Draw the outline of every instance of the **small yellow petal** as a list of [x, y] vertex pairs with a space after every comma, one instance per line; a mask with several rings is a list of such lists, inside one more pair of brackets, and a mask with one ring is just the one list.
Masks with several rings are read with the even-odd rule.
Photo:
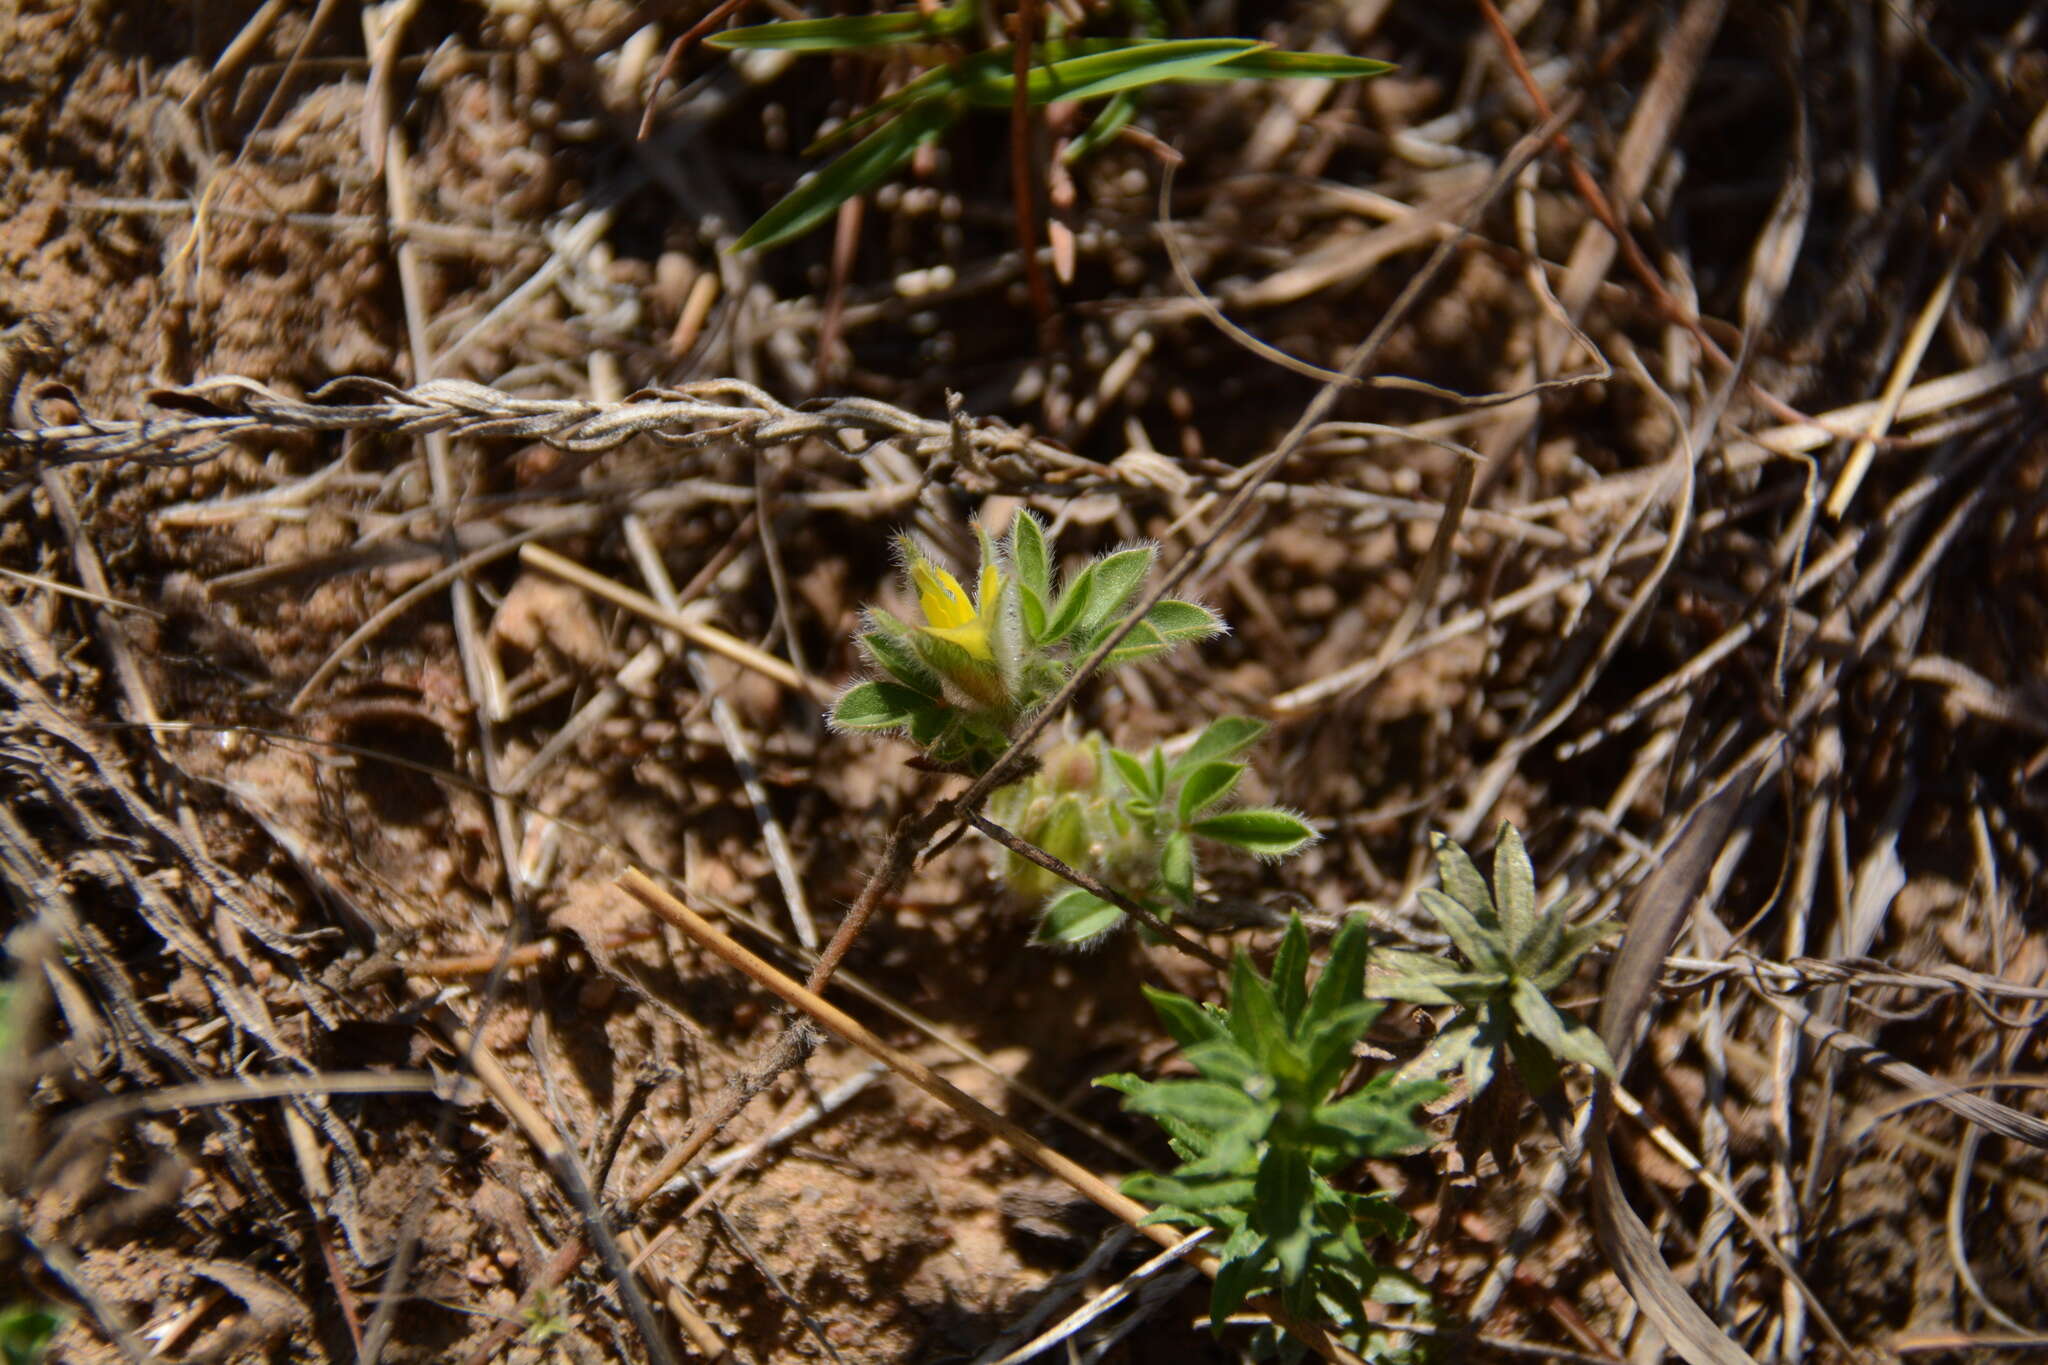
[[987, 632], [980, 623], [971, 620], [967, 623], [950, 627], [929, 626], [924, 629], [926, 634], [959, 646], [971, 657], [982, 662], [993, 662], [993, 655]]
[[928, 622], [934, 627], [951, 628], [967, 625], [975, 619], [975, 613], [963, 588], [949, 572], [921, 558], [911, 560], [910, 572], [919, 594], [920, 606]]

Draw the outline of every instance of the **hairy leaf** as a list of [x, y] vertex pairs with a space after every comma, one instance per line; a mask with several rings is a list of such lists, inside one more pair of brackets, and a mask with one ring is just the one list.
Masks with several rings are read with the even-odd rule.
[[1246, 771], [1246, 765], [1237, 763], [1213, 762], [1204, 764], [1188, 773], [1180, 789], [1177, 804], [1177, 815], [1180, 822], [1185, 824], [1206, 809], [1227, 797]]
[[1237, 847], [1262, 857], [1275, 858], [1290, 854], [1319, 838], [1314, 831], [1299, 817], [1283, 810], [1268, 808], [1249, 808], [1231, 811], [1194, 821], [1189, 828], [1198, 836]]
[[1226, 716], [1211, 722], [1190, 746], [1171, 766], [1170, 775], [1176, 778], [1183, 773], [1208, 762], [1230, 759], [1252, 747], [1270, 728], [1266, 722], [1245, 716]]

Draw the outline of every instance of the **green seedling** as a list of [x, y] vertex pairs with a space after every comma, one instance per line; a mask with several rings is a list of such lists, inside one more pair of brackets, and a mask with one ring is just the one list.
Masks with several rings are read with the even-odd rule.
[[[740, 248], [779, 246], [818, 227], [844, 203], [893, 177], [920, 147], [936, 142], [974, 109], [1014, 109], [1016, 93], [1015, 51], [1005, 44], [968, 55], [955, 44], [979, 29], [980, 0], [962, 0], [927, 14], [919, 10], [827, 19], [790, 21], [730, 30], [708, 40], [712, 46], [734, 50], [775, 49], [804, 53], [910, 54], [931, 68], [812, 146], [813, 154], [859, 132], [866, 134], [851, 149], [800, 183], [747, 230], [736, 245]], [[1070, 161], [1103, 144], [1133, 116], [1135, 91], [1169, 82], [1297, 78], [1354, 79], [1384, 74], [1389, 64], [1345, 55], [1279, 51], [1251, 39], [1170, 39], [1162, 36], [1163, 21], [1141, 5], [1136, 18], [1152, 36], [1113, 38], [1054, 36], [1034, 46], [1025, 82], [1025, 102], [1034, 107], [1060, 102], [1111, 101], [1093, 126], [1067, 149]]]
[[16, 1302], [0, 1310], [0, 1365], [40, 1365], [45, 1360], [49, 1344], [68, 1319], [60, 1310], [28, 1302]]
[[[1233, 715], [1211, 723], [1179, 757], [1169, 761], [1159, 747], [1141, 755], [1106, 746], [1099, 736], [1057, 747], [1029, 780], [1001, 789], [991, 797], [991, 816], [1024, 838], [1140, 902], [1164, 919], [1195, 905], [1200, 852], [1205, 844], [1219, 844], [1271, 859], [1293, 854], [1318, 837], [1299, 815], [1273, 807], [1225, 807], [1248, 767], [1235, 759], [1263, 737], [1265, 722]], [[1036, 937], [1040, 943], [1068, 945], [1089, 942], [1119, 927], [1125, 916], [1118, 907], [1077, 886], [1061, 890], [1054, 875], [1012, 854], [1006, 863], [1005, 878], [1022, 894], [1047, 897]]]
[[1434, 1042], [1424, 1062], [1442, 1071], [1462, 1069], [1470, 1095], [1477, 1097], [1493, 1081], [1503, 1057], [1510, 1059], [1533, 1095], [1544, 1096], [1557, 1085], [1559, 1062], [1580, 1062], [1611, 1078], [1615, 1071], [1609, 1052], [1591, 1028], [1554, 1005], [1548, 996], [1571, 978], [1582, 958], [1600, 942], [1609, 927], [1603, 922], [1568, 925], [1566, 901], [1537, 912], [1533, 869], [1518, 831], [1503, 822], [1497, 838], [1492, 892], [1466, 852], [1444, 835], [1433, 836], [1442, 887], [1422, 890], [1421, 902], [1445, 931], [1466, 965], [1422, 954], [1389, 949], [1378, 952], [1366, 991], [1375, 998], [1457, 1007], [1458, 1013]]
[[1138, 1173], [1124, 1180], [1124, 1192], [1157, 1206], [1148, 1221], [1217, 1231], [1210, 1245], [1222, 1264], [1211, 1291], [1211, 1319], [1217, 1329], [1251, 1294], [1274, 1292], [1290, 1315], [1362, 1330], [1367, 1299], [1413, 1303], [1423, 1296], [1414, 1280], [1373, 1260], [1371, 1244], [1410, 1236], [1414, 1225], [1382, 1192], [1351, 1192], [1336, 1183], [1363, 1160], [1417, 1151], [1429, 1138], [1412, 1116], [1416, 1106], [1445, 1092], [1441, 1082], [1378, 1075], [1341, 1099], [1336, 1094], [1354, 1065], [1354, 1048], [1383, 1007], [1364, 996], [1367, 927], [1361, 916], [1346, 921], [1312, 990], [1307, 985], [1308, 939], [1297, 915], [1283, 936], [1270, 980], [1261, 977], [1241, 951], [1232, 968], [1227, 1011], [1146, 987], [1147, 998], [1201, 1079], [1150, 1081], [1128, 1074], [1100, 1077], [1096, 1083], [1124, 1093], [1124, 1108], [1159, 1121], [1182, 1164], [1170, 1174]]
[[[912, 540], [899, 540], [907, 583], [917, 599], [922, 621], [906, 621], [879, 607], [869, 610], [859, 643], [882, 677], [854, 685], [837, 700], [830, 717], [834, 727], [849, 731], [904, 731], [933, 763], [981, 773], [1006, 749], [1018, 724], [1048, 701], [1070, 677], [1074, 666], [1114, 632], [1150, 573], [1157, 551], [1148, 544], [1103, 555], [1061, 583], [1043, 524], [1029, 510], [1018, 511], [1002, 544], [978, 531], [981, 561], [974, 594]], [[1152, 607], [1105, 662], [1110, 669], [1218, 634], [1225, 626], [1213, 612], [1195, 603], [1165, 599]]]

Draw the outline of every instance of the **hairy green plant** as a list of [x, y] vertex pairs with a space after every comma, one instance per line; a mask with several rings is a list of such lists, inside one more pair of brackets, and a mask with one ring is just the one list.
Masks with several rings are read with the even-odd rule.
[[26, 1301], [11, 1304], [0, 1310], [0, 1361], [7, 1365], [39, 1365], [45, 1358], [50, 1342], [68, 1319], [62, 1311]]
[[[856, 684], [840, 696], [830, 716], [834, 727], [850, 731], [905, 731], [933, 762], [981, 772], [1006, 749], [1019, 722], [1041, 707], [1068, 679], [1074, 666], [1114, 631], [1151, 571], [1157, 550], [1146, 544], [1103, 555], [1061, 583], [1045, 528], [1032, 512], [1019, 510], [1001, 546], [978, 530], [981, 563], [974, 595], [908, 536], [898, 540], [906, 578], [919, 603], [922, 622], [908, 622], [879, 607], [870, 609], [859, 644], [883, 677]], [[1105, 662], [1110, 669], [1218, 634], [1225, 626], [1213, 612], [1193, 602], [1165, 600], [1154, 605]]]
[[[993, 818], [1053, 855], [1140, 902], [1164, 919], [1195, 904], [1200, 851], [1204, 843], [1224, 845], [1270, 859], [1292, 854], [1318, 838], [1312, 828], [1297, 814], [1274, 807], [1224, 808], [1248, 766], [1233, 760], [1264, 736], [1265, 722], [1233, 715], [1213, 721], [1179, 757], [1169, 761], [1160, 747], [1141, 755], [1106, 746], [1100, 735], [1056, 747], [1033, 777], [997, 791], [990, 799]], [[1077, 944], [1094, 939], [1118, 927], [1125, 916], [1118, 907], [1077, 886], [1061, 890], [1054, 875], [1012, 853], [1004, 877], [1022, 894], [1047, 896], [1036, 938], [1046, 944]]]
[[1335, 1181], [1365, 1159], [1403, 1154], [1427, 1145], [1428, 1137], [1412, 1116], [1416, 1106], [1445, 1092], [1439, 1081], [1378, 1075], [1342, 1099], [1336, 1093], [1354, 1064], [1354, 1047], [1383, 1007], [1363, 994], [1368, 926], [1355, 916], [1340, 929], [1313, 989], [1308, 986], [1309, 939], [1297, 915], [1282, 939], [1270, 980], [1259, 975], [1242, 951], [1234, 961], [1225, 1011], [1147, 987], [1147, 998], [1201, 1079], [1148, 1081], [1130, 1073], [1100, 1077], [1096, 1083], [1123, 1092], [1125, 1108], [1160, 1122], [1182, 1164], [1170, 1174], [1137, 1173], [1124, 1180], [1124, 1192], [1157, 1206], [1148, 1221], [1217, 1230], [1211, 1248], [1222, 1262], [1211, 1296], [1211, 1325], [1217, 1328], [1254, 1293], [1273, 1292], [1292, 1316], [1330, 1321], [1348, 1333], [1363, 1329], [1366, 1299], [1415, 1303], [1423, 1294], [1412, 1278], [1374, 1261], [1370, 1244], [1409, 1236], [1414, 1225], [1382, 1192], [1349, 1192]]
[[1433, 1043], [1427, 1063], [1443, 1070], [1462, 1069], [1470, 1095], [1477, 1096], [1493, 1081], [1503, 1057], [1509, 1058], [1534, 1096], [1543, 1096], [1557, 1085], [1559, 1062], [1580, 1062], [1612, 1078], [1615, 1066], [1595, 1031], [1551, 1002], [1548, 995], [1566, 982], [1609, 929], [1605, 922], [1567, 923], [1568, 902], [1561, 900], [1538, 913], [1532, 867], [1519, 832], [1503, 822], [1497, 835], [1492, 892], [1465, 850], [1441, 833], [1433, 837], [1442, 889], [1423, 889], [1419, 897], [1468, 965], [1463, 967], [1439, 957], [1391, 949], [1380, 950], [1366, 991], [1375, 998], [1458, 1008], [1458, 1013]]
[[[980, 0], [960, 0], [941, 9], [774, 23], [731, 30], [708, 39], [710, 45], [733, 50], [776, 49], [805, 53], [908, 53], [932, 68], [807, 148], [812, 155], [865, 130], [860, 142], [797, 186], [750, 227], [737, 244], [740, 248], [777, 246], [810, 231], [835, 212], [839, 205], [892, 177], [920, 147], [937, 141], [974, 108], [1014, 109], [1016, 84], [1014, 48], [1004, 44], [967, 55], [956, 45], [979, 29]], [[1067, 150], [1069, 161], [1099, 146], [1130, 120], [1139, 88], [1170, 82], [1297, 78], [1356, 79], [1385, 73], [1389, 64], [1337, 54], [1285, 52], [1251, 39], [1167, 39], [1163, 22], [1150, 4], [1126, 4], [1124, 8], [1148, 36], [1091, 38], [1056, 35], [1034, 46], [1024, 94], [1029, 105], [1109, 99], [1098, 121]]]

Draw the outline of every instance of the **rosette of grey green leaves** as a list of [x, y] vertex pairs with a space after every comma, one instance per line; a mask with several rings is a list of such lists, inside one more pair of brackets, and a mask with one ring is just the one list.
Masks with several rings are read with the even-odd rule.
[[1123, 1181], [1124, 1192], [1157, 1205], [1147, 1221], [1217, 1229], [1210, 1246], [1222, 1262], [1211, 1293], [1212, 1324], [1218, 1327], [1253, 1293], [1276, 1291], [1289, 1314], [1334, 1323], [1347, 1336], [1364, 1329], [1366, 1298], [1414, 1304], [1427, 1296], [1411, 1278], [1374, 1262], [1370, 1243], [1409, 1236], [1413, 1224], [1383, 1193], [1342, 1190], [1331, 1180], [1367, 1158], [1396, 1156], [1426, 1146], [1429, 1138], [1412, 1118], [1415, 1107], [1445, 1092], [1441, 1082], [1377, 1075], [1342, 1099], [1334, 1096], [1355, 1062], [1352, 1049], [1384, 1007], [1364, 998], [1367, 923], [1355, 916], [1339, 931], [1312, 991], [1307, 985], [1308, 940], [1298, 915], [1284, 935], [1269, 982], [1240, 951], [1233, 966], [1227, 1012], [1148, 987], [1145, 994], [1202, 1079], [1151, 1082], [1125, 1073], [1096, 1081], [1125, 1094], [1124, 1108], [1159, 1121], [1183, 1164], [1169, 1174], [1138, 1173]]
[[1492, 1082], [1504, 1053], [1513, 1062], [1533, 1095], [1546, 1095], [1557, 1083], [1559, 1062], [1580, 1062], [1612, 1078], [1615, 1069], [1606, 1048], [1592, 1028], [1555, 1006], [1548, 996], [1572, 977], [1582, 959], [1608, 932], [1606, 922], [1567, 924], [1568, 903], [1561, 900], [1538, 913], [1532, 866], [1518, 831], [1503, 822], [1496, 843], [1492, 892], [1465, 850], [1441, 833], [1433, 837], [1442, 889], [1422, 889], [1420, 899], [1466, 962], [1464, 966], [1431, 955], [1388, 949], [1378, 951], [1365, 990], [1375, 998], [1459, 1009], [1417, 1067], [1439, 1073], [1462, 1068], [1470, 1094], [1476, 1096]]

